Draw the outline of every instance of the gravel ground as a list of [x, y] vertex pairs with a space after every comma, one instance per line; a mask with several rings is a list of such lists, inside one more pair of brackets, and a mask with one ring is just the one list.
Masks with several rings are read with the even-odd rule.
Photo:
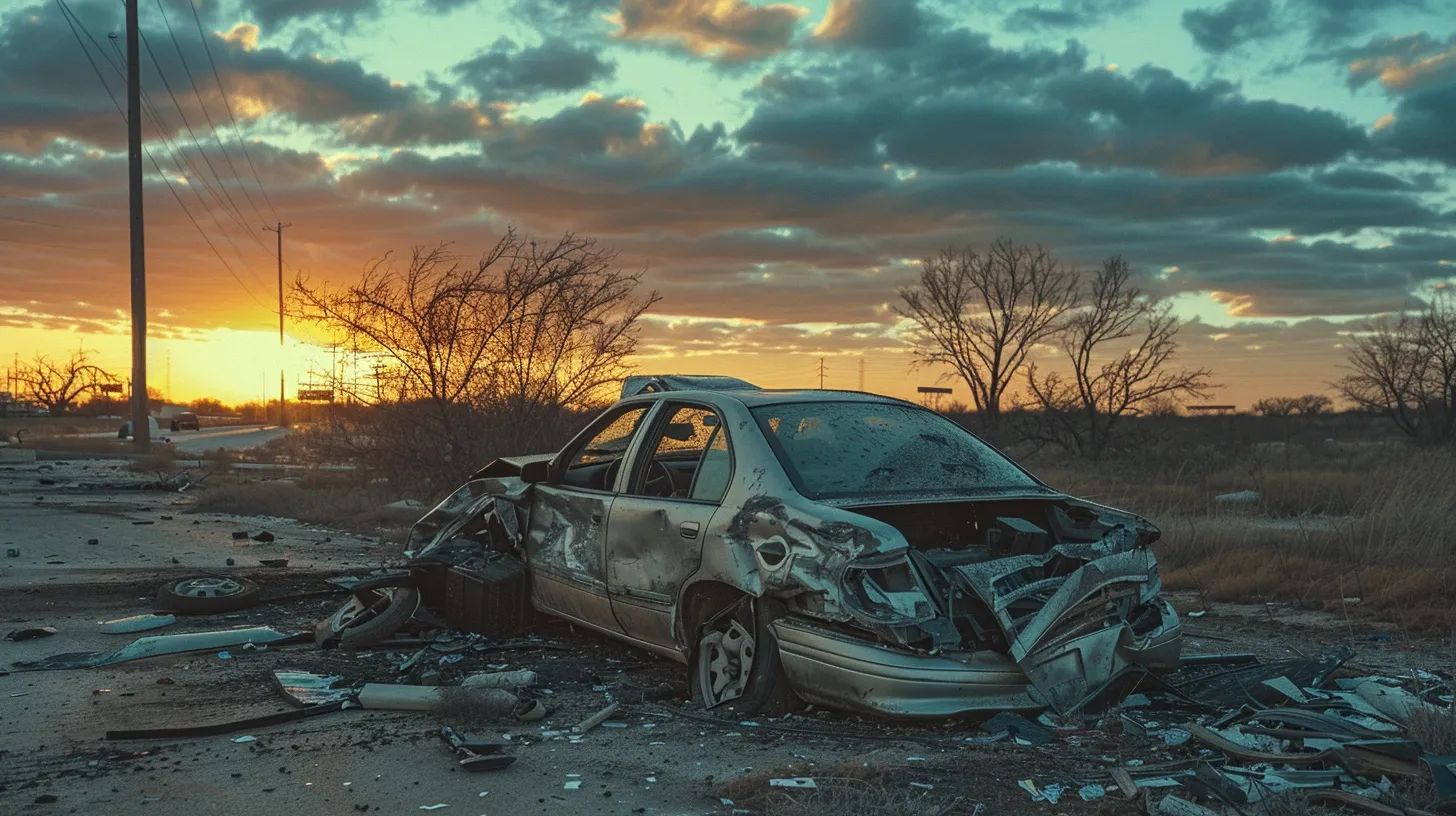
[[[397, 667], [415, 648], [387, 648], [360, 654], [318, 650], [308, 643], [219, 656], [211, 651], [82, 670], [8, 673], [0, 680], [0, 813], [414, 813], [442, 803], [449, 814], [729, 814], [719, 796], [758, 782], [731, 784], [758, 774], [839, 777], [859, 767], [882, 770], [874, 785], [961, 813], [1074, 813], [1115, 813], [1129, 806], [1113, 797], [1088, 804], [1069, 794], [1058, 806], [1031, 803], [1016, 780], [1070, 781], [1080, 774], [1139, 759], [1149, 762], [1193, 755], [1190, 747], [1168, 748], [1113, 730], [1075, 732], [1042, 747], [967, 743], [982, 732], [976, 719], [912, 725], [878, 722], [814, 709], [782, 720], [745, 723], [716, 720], [683, 700], [681, 666], [549, 620], [522, 649], [469, 651], [459, 663], [436, 664], [446, 684], [464, 673], [504, 666], [538, 670], [551, 713], [543, 723], [496, 724], [470, 733], [508, 739], [517, 761], [505, 771], [463, 772], [437, 735], [441, 724], [430, 714], [348, 710], [249, 732], [254, 741], [234, 742], [236, 736], [107, 742], [107, 730], [207, 724], [290, 710], [271, 681], [276, 668], [339, 674], [349, 681], [394, 681]], [[165, 578], [223, 572], [255, 579], [270, 602], [232, 615], [183, 618], [157, 634], [259, 625], [304, 632], [339, 603], [322, 579], [375, 565], [395, 554], [399, 545], [282, 520], [188, 513], [192, 492], [134, 489], [156, 477], [131, 473], [110, 462], [53, 462], [0, 469], [0, 548], [20, 548], [19, 558], [0, 557], [0, 614], [5, 630], [54, 625], [58, 635], [24, 642], [0, 641], [0, 669], [58, 653], [114, 649], [136, 636], [100, 634], [98, 621], [146, 612]], [[1448, 642], [1409, 642], [1377, 623], [1284, 608], [1219, 604], [1207, 616], [1187, 619], [1187, 653], [1252, 652], [1269, 659], [1311, 652], [1326, 644], [1353, 642], [1359, 672], [1449, 668], [1455, 651]], [[568, 730], [615, 694], [624, 699], [667, 683], [674, 691], [664, 700], [625, 703], [616, 723], [572, 741]], [[272, 543], [233, 539], [234, 531], [274, 534]], [[259, 558], [289, 558], [286, 570], [258, 566]]]

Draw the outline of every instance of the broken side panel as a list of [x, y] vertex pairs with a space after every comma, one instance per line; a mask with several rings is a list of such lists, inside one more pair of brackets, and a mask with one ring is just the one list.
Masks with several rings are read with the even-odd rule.
[[534, 585], [533, 597], [538, 607], [592, 624], [607, 632], [622, 632], [612, 612], [608, 596], [604, 558], [608, 517], [614, 494], [565, 489], [536, 484], [525, 542]]

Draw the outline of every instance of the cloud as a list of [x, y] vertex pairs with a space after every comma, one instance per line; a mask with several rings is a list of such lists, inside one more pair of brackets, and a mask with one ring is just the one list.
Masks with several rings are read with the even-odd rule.
[[1392, 12], [1400, 10], [1420, 10], [1428, 7], [1427, 0], [1291, 0], [1290, 9], [1308, 26], [1310, 42], [1329, 44], [1348, 38], [1369, 30], [1370, 26]]
[[615, 73], [615, 63], [602, 59], [595, 50], [579, 46], [561, 37], [550, 37], [537, 46], [519, 47], [508, 39], [500, 39], [490, 48], [452, 67], [450, 71], [469, 87], [473, 88], [482, 100], [515, 100], [526, 99], [545, 93], [571, 91], [596, 82], [610, 79]]
[[1393, 114], [1393, 121], [1376, 131], [1372, 139], [1372, 145], [1376, 155], [1395, 157], [1429, 159], [1444, 163], [1449, 167], [1456, 167], [1456, 138], [1451, 137], [1456, 131], [1456, 76], [1441, 84], [1428, 86], [1408, 93], [1402, 97]]
[[1109, 18], [1142, 7], [1148, 0], [1061, 0], [1056, 5], [1030, 5], [1017, 8], [1005, 19], [1004, 24], [1009, 31], [1037, 31], [1084, 28], [1094, 26]]
[[1366, 145], [1366, 133], [1336, 113], [1279, 102], [1246, 100], [1230, 83], [1214, 80], [1194, 85], [1160, 68], [1144, 67], [1129, 74], [1085, 66], [1085, 53], [1070, 45], [1061, 53], [1040, 49], [1009, 51], [993, 48], [985, 38], [956, 30], [920, 45], [891, 69], [861, 76], [844, 60], [831, 60], [788, 74], [769, 74], [754, 94], [761, 101], [736, 136], [759, 160], [869, 166], [890, 163], [918, 169], [994, 169], [1057, 161], [1074, 162], [1085, 168], [1148, 167], [1173, 175], [1210, 175], [1258, 172], [1328, 163]]
[[831, 0], [825, 16], [813, 31], [816, 40], [872, 49], [898, 48], [920, 40], [925, 34], [929, 20], [927, 14], [922, 11], [917, 0]]
[[1245, 43], [1278, 35], [1279, 29], [1273, 25], [1274, 6], [1271, 0], [1230, 0], [1222, 6], [1187, 10], [1181, 15], [1181, 24], [1201, 49], [1213, 54], [1224, 54]]
[[615, 36], [628, 40], [671, 42], [693, 53], [725, 62], [740, 62], [756, 60], [779, 52], [788, 47], [800, 18], [808, 12], [802, 7], [780, 2], [756, 7], [745, 0], [622, 0], [620, 8], [613, 18], [619, 29]]
[[1361, 87], [1372, 81], [1378, 81], [1387, 91], [1398, 94], [1441, 83], [1456, 78], [1456, 33], [1443, 42], [1423, 32], [1391, 37], [1376, 37], [1364, 46], [1342, 50], [1337, 56], [1348, 64], [1348, 85], [1353, 88]]

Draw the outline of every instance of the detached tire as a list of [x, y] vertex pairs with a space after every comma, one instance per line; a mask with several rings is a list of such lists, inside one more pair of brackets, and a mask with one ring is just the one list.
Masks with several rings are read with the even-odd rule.
[[257, 584], [247, 579], [221, 576], [205, 576], [172, 581], [161, 586], [158, 591], [157, 604], [161, 610], [186, 614], [213, 614], [237, 611], [255, 606], [261, 599], [261, 590]]
[[376, 646], [390, 639], [410, 621], [418, 608], [421, 596], [417, 588], [407, 586], [396, 586], [360, 591], [328, 619], [330, 633], [338, 642], [339, 647], [346, 650], [360, 650]]
[[[780, 716], [802, 706], [783, 672], [777, 643], [770, 626], [773, 616], [766, 600], [746, 597], [732, 611], [710, 624], [705, 622], [698, 627], [698, 643], [689, 666], [689, 683], [692, 699], [711, 711], [732, 711], [731, 717]], [[734, 689], [740, 689], [736, 697], [730, 696]]]

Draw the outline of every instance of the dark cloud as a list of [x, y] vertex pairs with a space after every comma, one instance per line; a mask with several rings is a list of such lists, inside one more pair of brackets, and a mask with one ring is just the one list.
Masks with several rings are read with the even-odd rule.
[[667, 42], [693, 53], [725, 62], [745, 62], [766, 57], [786, 49], [792, 39], [799, 20], [807, 11], [802, 7], [786, 3], [771, 3], [757, 7], [746, 0], [622, 0], [615, 19], [619, 26], [618, 37], [628, 40]]
[[618, 6], [618, 0], [511, 0], [510, 9], [515, 16], [540, 29], [551, 29], [581, 27], [592, 24], [599, 24], [603, 15]]
[[991, 65], [991, 70], [969, 72], [964, 85], [940, 75], [936, 59], [906, 61], [901, 76], [881, 75], [865, 82], [837, 70], [840, 64], [787, 77], [771, 76], [756, 92], [764, 100], [736, 135], [759, 159], [857, 165], [895, 164], [931, 169], [992, 169], [1055, 161], [1075, 162], [1084, 167], [1150, 167], [1176, 176], [1257, 172], [1327, 163], [1365, 145], [1365, 133], [1335, 113], [1278, 102], [1245, 100], [1230, 83], [1213, 80], [1196, 86], [1162, 69], [1145, 67], [1128, 74], [1084, 67], [1080, 50], [1000, 52], [984, 41], [952, 36], [981, 47], [962, 50], [961, 66]]
[[451, 72], [466, 85], [474, 89], [482, 100], [519, 100], [545, 93], [569, 91], [611, 78], [615, 72], [615, 64], [601, 58], [595, 50], [579, 46], [563, 38], [552, 36], [537, 46], [519, 47], [508, 39], [500, 39], [489, 49], [452, 67]]
[[377, 16], [380, 11], [380, 0], [248, 0], [241, 11], [249, 20], [271, 29], [300, 18], [326, 18], [347, 26], [360, 18]]
[[1029, 5], [1018, 8], [1005, 18], [1004, 24], [1010, 31], [1025, 31], [1066, 30], [1094, 26], [1110, 18], [1143, 6], [1148, 0], [1062, 0], [1054, 5]]
[[849, 46], [876, 49], [898, 48], [917, 42], [925, 36], [932, 17], [920, 8], [918, 0], [831, 0], [824, 18], [814, 30], [815, 37], [823, 41]]
[[1276, 36], [1281, 32], [1274, 24], [1274, 6], [1271, 0], [1230, 0], [1222, 6], [1185, 10], [1181, 17], [1181, 24], [1201, 49], [1213, 54], [1224, 54], [1247, 42]]
[[1311, 41], [1318, 43], [1331, 43], [1367, 32], [1372, 24], [1378, 24], [1382, 16], [1394, 11], [1405, 10], [1420, 10], [1428, 8], [1427, 0], [1291, 0], [1291, 9], [1302, 18], [1309, 27]]
[[1348, 85], [1355, 89], [1376, 80], [1390, 93], [1403, 93], [1456, 79], [1456, 33], [1442, 41], [1424, 32], [1403, 35], [1376, 37], [1365, 45], [1333, 52], [1329, 57], [1348, 64]]
[[1456, 94], [1456, 78], [1451, 78], [1443, 84], [1426, 87], [1404, 95], [1397, 105], [1391, 122], [1377, 130], [1372, 140], [1373, 146], [1378, 155], [1435, 160], [1456, 168]]

